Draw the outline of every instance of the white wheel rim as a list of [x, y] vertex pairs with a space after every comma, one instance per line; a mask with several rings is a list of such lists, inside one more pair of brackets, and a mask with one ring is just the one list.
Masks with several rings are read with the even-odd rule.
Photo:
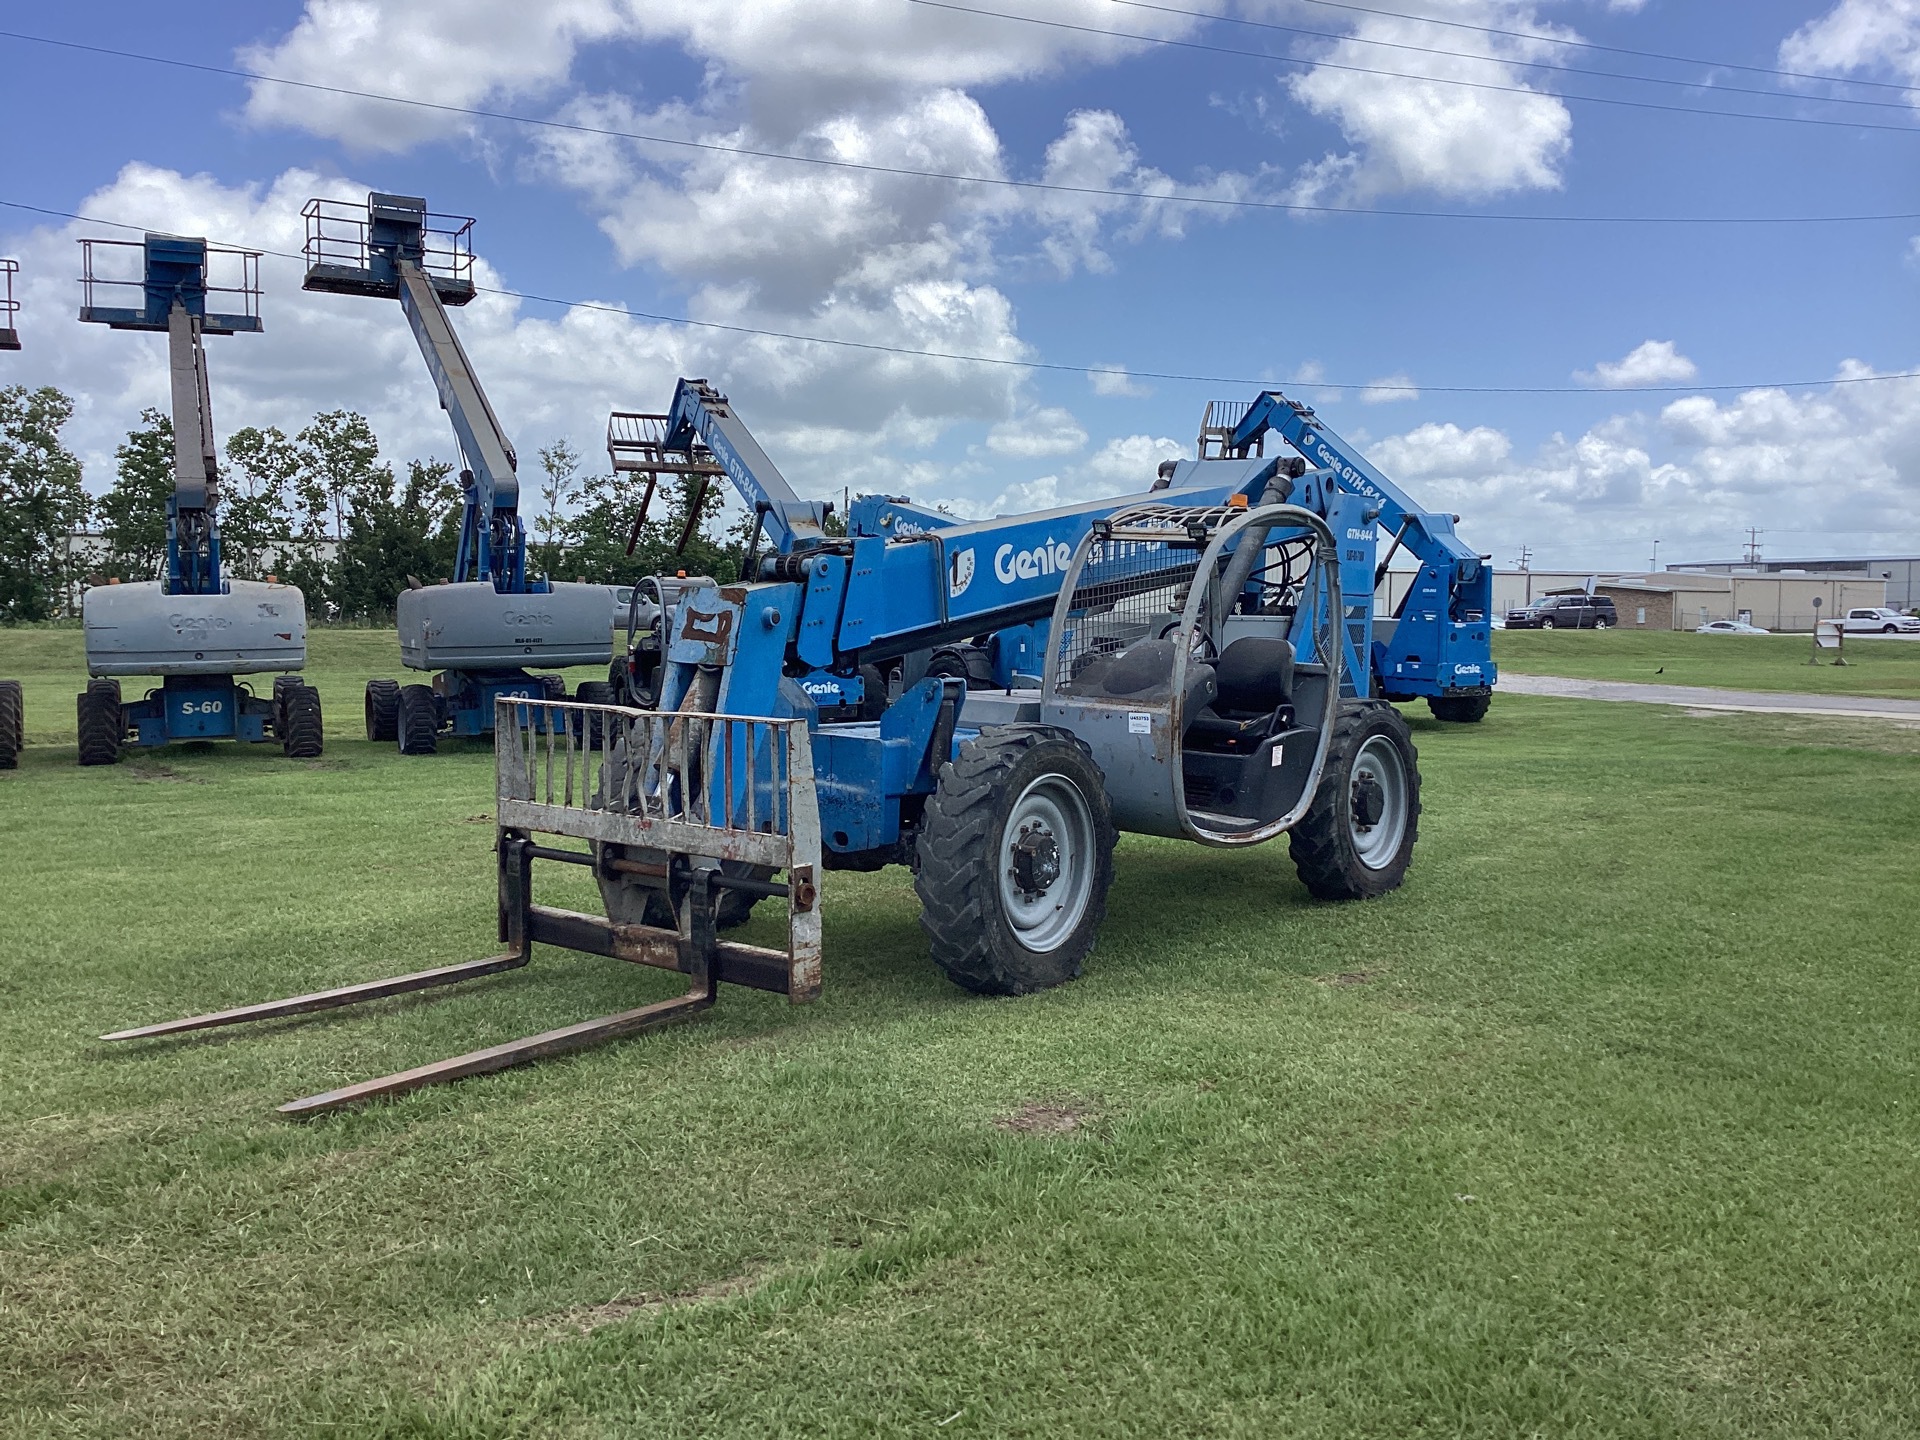
[[[1058, 948], [1072, 936], [1084, 916], [1092, 897], [1096, 848], [1091, 808], [1079, 788], [1063, 775], [1049, 773], [1031, 782], [1010, 807], [997, 858], [999, 893], [1007, 922], [1022, 947], [1042, 954]], [[1052, 862], [1041, 867], [1058, 871], [1047, 883], [1026, 890], [1022, 882], [1023, 868], [1032, 881], [1043, 878], [1034, 872], [1034, 850], [1046, 857], [1050, 845]]]
[[1349, 827], [1354, 849], [1363, 866], [1377, 871], [1390, 866], [1404, 840], [1408, 816], [1408, 782], [1403, 754], [1387, 735], [1374, 735], [1363, 744], [1352, 766], [1350, 784], [1357, 788], [1364, 778], [1371, 778], [1382, 793], [1381, 809], [1377, 822], [1366, 827], [1358, 823], [1351, 795], [1349, 799]]

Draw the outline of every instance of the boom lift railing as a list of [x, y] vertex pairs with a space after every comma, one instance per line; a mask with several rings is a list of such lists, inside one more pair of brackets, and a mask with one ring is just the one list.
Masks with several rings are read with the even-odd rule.
[[22, 349], [15, 323], [15, 319], [21, 307], [13, 292], [14, 276], [18, 273], [19, 265], [15, 259], [0, 258], [0, 307], [0, 350], [17, 351]]
[[[104, 1041], [147, 1039], [325, 1010], [453, 984], [526, 966], [536, 942], [683, 973], [690, 983], [683, 995], [289, 1102], [279, 1112], [295, 1119], [594, 1046], [690, 1017], [714, 1005], [721, 982], [785, 994], [793, 1004], [816, 999], [820, 988], [820, 833], [807, 725], [801, 720], [641, 710], [501, 697], [495, 715], [498, 930], [505, 952], [483, 959], [112, 1033]], [[532, 868], [536, 860], [616, 873], [658, 890], [677, 926], [622, 922], [532, 902]], [[787, 946], [779, 949], [716, 938], [714, 892], [728, 887], [787, 901]], [[723, 869], [723, 861], [745, 870], [785, 872], [784, 882]], [[541, 843], [539, 835], [587, 842], [587, 848]]]

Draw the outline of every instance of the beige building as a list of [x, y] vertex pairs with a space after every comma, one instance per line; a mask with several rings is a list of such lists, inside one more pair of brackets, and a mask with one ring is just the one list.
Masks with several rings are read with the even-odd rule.
[[[1851, 607], [1885, 605], [1887, 581], [1858, 574], [1732, 574], [1667, 571], [1586, 573], [1530, 571], [1496, 571], [1493, 588], [1496, 619], [1545, 595], [1593, 591], [1613, 598], [1623, 628], [1691, 630], [1709, 621], [1741, 619], [1770, 630], [1811, 632], [1816, 618], [1831, 618]], [[1413, 579], [1413, 571], [1391, 571], [1376, 592], [1376, 612], [1391, 615]]]

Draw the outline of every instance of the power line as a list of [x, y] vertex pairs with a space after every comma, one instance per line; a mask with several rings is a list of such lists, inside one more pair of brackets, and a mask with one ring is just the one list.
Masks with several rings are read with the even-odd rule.
[[[1373, 393], [1523, 395], [1568, 394], [1669, 394], [1728, 393], [1770, 389], [1802, 389], [1920, 379], [1920, 370], [1872, 375], [1731, 384], [1622, 386], [1602, 388], [1569, 385], [1535, 386], [1452, 385], [1256, 378], [1142, 370], [1108, 364], [1086, 365], [947, 352], [701, 320], [592, 301], [577, 301], [500, 287], [475, 286], [483, 293], [566, 309], [603, 313], [677, 326], [917, 358], [1002, 367], [1036, 372], [1095, 376], [1123, 369], [1129, 378], [1178, 383], [1301, 390], [1353, 390]], [[144, 226], [0, 199], [0, 207], [129, 231], [151, 230]], [[226, 242], [215, 242], [304, 263], [305, 255]]]
[[[1031, 191], [1247, 211], [1537, 223], [1688, 225], [1881, 223], [1920, 220], [1920, 212], [1817, 216], [1633, 216], [1484, 212], [1339, 205], [1156, 192], [965, 174], [799, 154], [681, 138], [416, 99], [270, 75], [265, 73], [0, 29], [0, 38], [238, 79], [473, 118], [705, 152], [807, 165], [824, 168]], [[1920, 127], [1877, 127], [1916, 130]]]
[[[1806, 81], [1859, 86], [1905, 92], [1915, 88], [1907, 84], [1755, 66], [1727, 60], [1683, 56], [1530, 32], [1490, 27], [1427, 15], [1418, 15], [1348, 3], [1343, 0], [1303, 0], [1307, 3], [1343, 11], [1416, 22], [1496, 36], [1537, 41], [1565, 47], [1680, 64], [1704, 66]], [[1183, 9], [1142, 0], [1110, 0], [1128, 7], [1260, 28], [1290, 29], [1268, 22]]]
[[1436, 85], [1660, 112], [1733, 118], [1769, 122], [1920, 134], [1920, 126], [1675, 105], [1652, 101], [1559, 92], [1543, 92], [1524, 87], [1446, 77], [1420, 75], [1319, 59], [1307, 59], [1164, 37], [1150, 36], [955, 4], [945, 0], [907, 0], [915, 5], [1073, 32], [1203, 52]]
[[[1694, 90], [1709, 89], [1718, 94], [1742, 94], [1777, 99], [1866, 106], [1910, 112], [1913, 106], [1906, 100], [1887, 100], [1785, 93], [1779, 89], [1728, 85], [1708, 85], [1696, 80], [1645, 75], [1449, 49], [1333, 31], [1322, 30], [1142, 3], [1137, 0], [1116, 0], [1122, 4], [1166, 14], [1235, 24], [1292, 35], [1499, 65]], [[1241, 52], [1262, 59], [1291, 59], [1266, 52]], [[1530, 38], [1547, 42], [1552, 37], [1538, 36]]]

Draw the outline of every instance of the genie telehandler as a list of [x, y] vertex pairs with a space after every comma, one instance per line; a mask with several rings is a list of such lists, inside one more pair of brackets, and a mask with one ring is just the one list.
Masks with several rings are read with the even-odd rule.
[[[398, 300], [455, 432], [463, 460], [459, 539], [451, 582], [407, 589], [397, 597], [396, 618], [403, 666], [431, 674], [430, 684], [373, 679], [364, 691], [367, 738], [396, 744], [402, 755], [433, 754], [442, 735], [477, 736], [492, 732], [498, 698], [567, 698], [563, 676], [533, 673], [534, 666], [607, 665], [613, 650], [607, 588], [529, 576], [516, 455], [453, 328], [449, 309], [473, 300], [471, 219], [429, 214], [424, 199], [373, 192], [359, 204], [314, 199], [302, 211], [307, 222], [305, 290]], [[612, 698], [606, 681], [583, 682], [574, 698], [601, 704]]]
[[[1119, 830], [1238, 849], [1284, 836], [1308, 893], [1333, 902], [1381, 896], [1400, 887], [1413, 855], [1421, 804], [1417, 755], [1400, 712], [1368, 694], [1379, 504], [1297, 457], [1238, 456], [1179, 461], [1132, 493], [1028, 515], [876, 535], [830, 536], [822, 504], [798, 497], [712, 386], [683, 379], [653, 438], [666, 463], [723, 472], [761, 522], [741, 584], [694, 580], [659, 589], [660, 611], [629, 660], [652, 704], [603, 706], [506, 694], [495, 698], [498, 956], [113, 1034], [109, 1040], [144, 1038], [330, 1008], [524, 967], [538, 942], [685, 974], [684, 995], [289, 1103], [282, 1113], [305, 1116], [626, 1036], [709, 1008], [724, 981], [811, 1001], [821, 990], [821, 871], [910, 865], [933, 963], [963, 989], [1021, 995], [1078, 976], [1103, 923]], [[939, 650], [1022, 627], [1044, 638], [1035, 684], [1006, 689], [931, 670]], [[603, 915], [534, 903], [535, 863], [581, 866], [596, 879]], [[724, 933], [769, 897], [784, 908], [784, 944], [751, 943]]]
[[[295, 675], [306, 663], [305, 599], [298, 587], [225, 575], [218, 518], [220, 490], [203, 336], [260, 333], [258, 253], [210, 246], [204, 239], [149, 233], [141, 242], [83, 239], [82, 321], [167, 335], [173, 436], [172, 489], [166, 503], [165, 569], [159, 579], [91, 586], [82, 595], [88, 687], [77, 696], [78, 760], [84, 766], [116, 763], [127, 743], [147, 748], [185, 740], [277, 741], [289, 758], [317, 758], [323, 747], [320, 693]], [[138, 251], [140, 279], [113, 278], [96, 272], [96, 259]], [[137, 702], [122, 700], [120, 676], [160, 676], [162, 684]], [[236, 676], [275, 671], [271, 699], [257, 696]], [[209, 264], [215, 258], [234, 269], [234, 285], [210, 284]]]

